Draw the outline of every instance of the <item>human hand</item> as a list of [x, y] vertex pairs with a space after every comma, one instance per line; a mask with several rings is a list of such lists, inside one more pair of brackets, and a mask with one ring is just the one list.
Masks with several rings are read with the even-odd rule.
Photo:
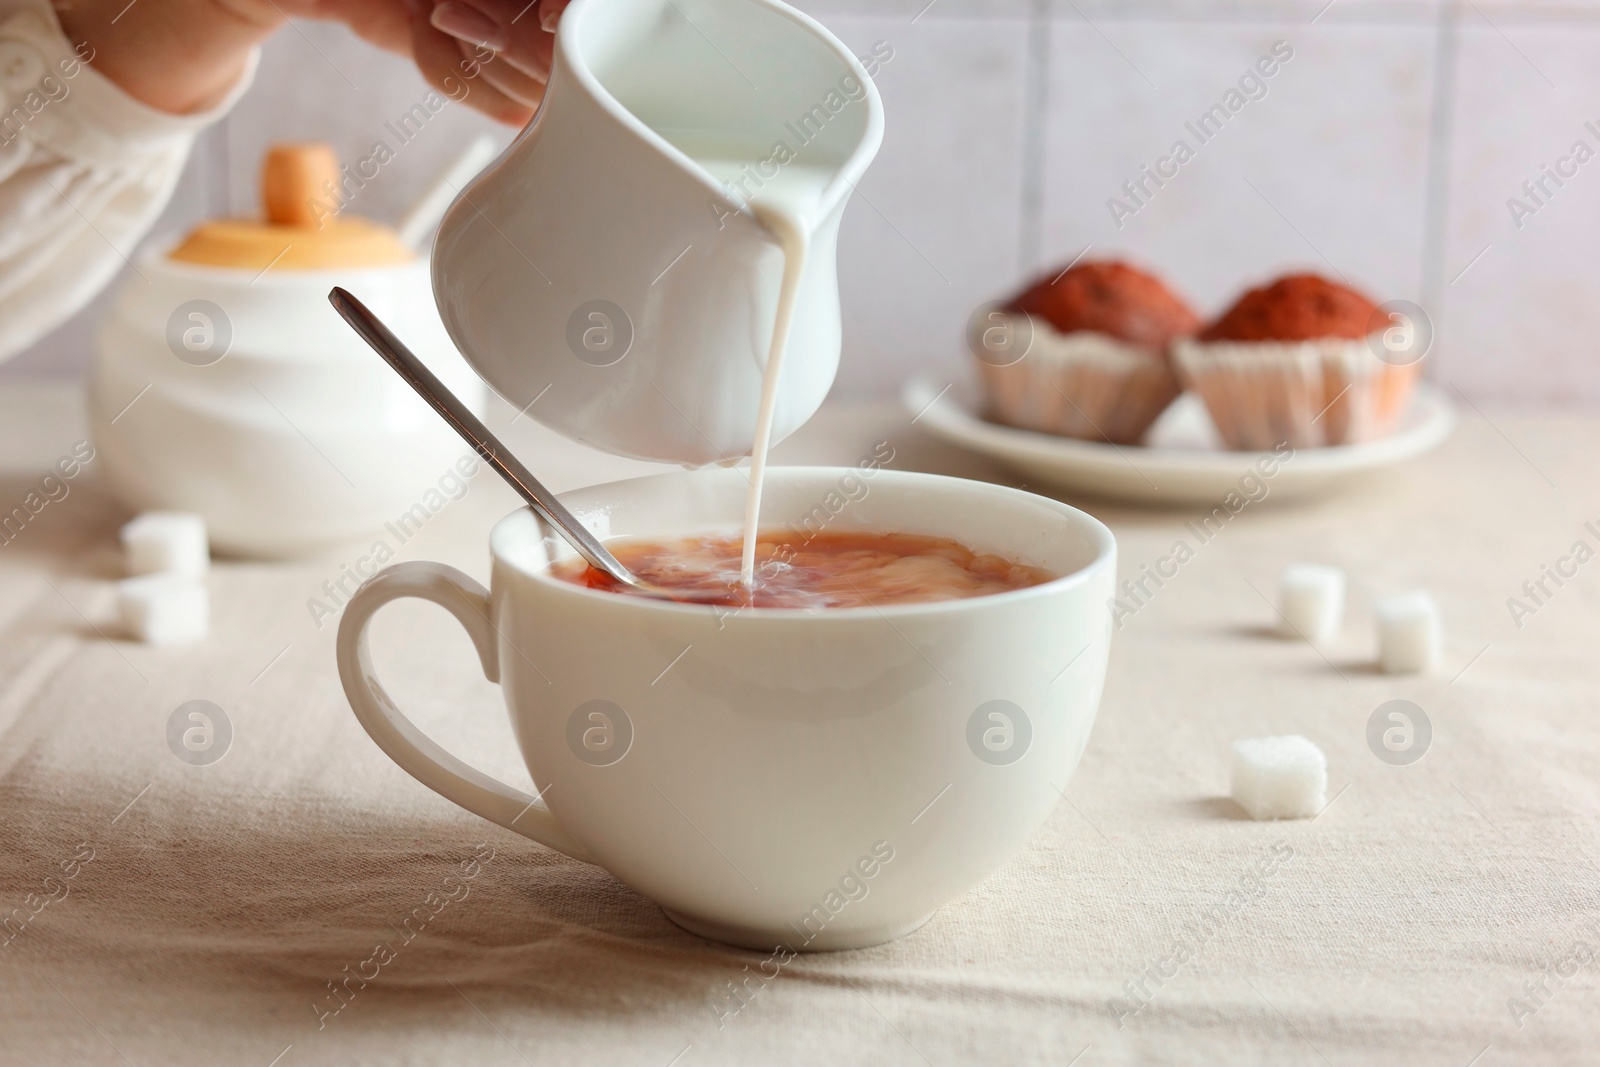
[[[504, 120], [521, 124], [529, 119], [542, 98], [550, 72], [558, 19], [571, 0], [442, 0], [432, 6], [425, 29], [417, 24], [413, 44], [418, 65], [434, 84], [454, 67], [481, 56], [483, 48], [491, 51], [498, 62], [485, 62], [481, 67], [481, 76], [506, 102], [505, 115], [489, 111]], [[426, 6], [431, 0], [410, 0]]]
[[[435, 5], [434, 0], [154, 0], [129, 5], [125, 0], [54, 0], [63, 30], [90, 63], [135, 98], [163, 111], [186, 114], [215, 105], [240, 78], [250, 49], [264, 41], [291, 17], [341, 21], [369, 43], [415, 60], [428, 82], [502, 121], [520, 125], [530, 119], [548, 78], [554, 25], [569, 0], [453, 0]], [[480, 82], [464, 95], [458, 93], [463, 78]]]

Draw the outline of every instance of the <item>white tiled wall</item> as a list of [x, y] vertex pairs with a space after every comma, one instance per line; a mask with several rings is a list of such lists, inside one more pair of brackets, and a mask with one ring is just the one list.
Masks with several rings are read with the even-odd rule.
[[[1534, 400], [1600, 399], [1600, 22], [1578, 27], [1542, 25], [1501, 34], [1475, 15], [1462, 21], [1456, 115], [1449, 162], [1453, 180], [1443, 251], [1442, 349], [1452, 355], [1449, 379], [1470, 395], [1527, 397]], [[1523, 183], [1541, 177], [1541, 166], [1555, 167], [1580, 139], [1596, 154], [1559, 188], [1548, 178], [1542, 206], [1522, 192]], [[1515, 222], [1507, 201], [1515, 196], [1535, 212]]]
[[[1371, 293], [1416, 299], [1419, 294], [1426, 198], [1427, 142], [1434, 36], [1427, 27], [1311, 26], [1282, 21], [1188, 25], [1131, 21], [1105, 25], [1104, 36], [1080, 19], [1063, 19], [1052, 25], [1052, 62], [1045, 133], [1044, 258], [1047, 266], [1093, 244], [1093, 255], [1125, 253], [1163, 273], [1204, 310], [1219, 308], [1245, 283], [1293, 264], [1346, 279]], [[1119, 188], [1172, 152], [1179, 141], [1195, 153], [1161, 188], [1146, 179], [1143, 207]], [[1232, 90], [1248, 102], [1224, 124], [1200, 126], [1199, 119]], [[1137, 213], [1115, 219], [1108, 203], [1114, 200]], [[1264, 59], [1273, 76], [1263, 79], [1255, 65]], [[1255, 100], [1238, 90], [1241, 77]]]
[[1020, 254], [1019, 200], [1024, 183], [1025, 103], [1028, 26], [1025, 17], [933, 18], [932, 13], [913, 24], [905, 17], [832, 15], [826, 21], [849, 47], [864, 55], [880, 40], [895, 50], [876, 77], [887, 113], [883, 146], [848, 210], [840, 244], [840, 281], [845, 320], [845, 346], [838, 389], [892, 395], [911, 369], [945, 360], [958, 348], [971, 309], [1014, 281]]
[[[1600, 4], [1437, 0], [915, 0], [811, 0], [802, 4], [860, 52], [881, 41], [895, 50], [877, 77], [889, 116], [883, 149], [847, 215], [840, 251], [846, 331], [840, 394], [887, 396], [913, 371], [960, 366], [962, 326], [971, 308], [1092, 247], [1091, 255], [1125, 255], [1163, 273], [1204, 310], [1215, 310], [1243, 285], [1295, 266], [1342, 275], [1377, 298], [1420, 301], [1439, 326], [1433, 374], [1476, 399], [1600, 404], [1600, 185], [1600, 154], [1517, 227], [1505, 202], [1581, 139], [1600, 153]], [[337, 28], [302, 23], [273, 41], [252, 94], [202, 144], [164, 229], [181, 228], [206, 213], [254, 211], [256, 167], [264, 146], [279, 139], [329, 138], [348, 159], [364, 155], [426, 88], [404, 62], [374, 53]], [[392, 219], [475, 134], [495, 126], [452, 103], [362, 193], [355, 210]], [[1187, 127], [1280, 40], [1294, 50], [1265, 88], [1204, 145]], [[95, 308], [1, 370], [0, 374], [73, 373], [84, 363]], [[1118, 225], [1106, 202], [1183, 138], [1195, 157]]]

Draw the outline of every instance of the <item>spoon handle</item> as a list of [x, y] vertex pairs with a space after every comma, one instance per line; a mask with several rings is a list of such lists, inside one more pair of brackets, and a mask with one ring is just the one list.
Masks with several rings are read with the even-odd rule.
[[343, 288], [334, 287], [328, 296], [333, 306], [364, 340], [424, 399], [520, 494], [539, 517], [556, 529], [589, 564], [625, 584], [634, 585], [637, 580], [569, 510], [525, 468], [515, 456], [365, 305]]

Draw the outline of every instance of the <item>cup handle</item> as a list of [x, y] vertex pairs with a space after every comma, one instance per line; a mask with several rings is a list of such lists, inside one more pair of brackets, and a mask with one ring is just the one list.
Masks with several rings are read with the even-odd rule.
[[337, 663], [344, 690], [359, 722], [381, 749], [404, 770], [436, 792], [477, 815], [581, 861], [594, 862], [578, 844], [571, 839], [542, 800], [500, 782], [457, 759], [426, 736], [397, 707], [376, 677], [368, 644], [368, 623], [381, 607], [399, 598], [414, 597], [433, 602], [449, 611], [468, 632], [476, 648], [487, 680], [499, 684], [498, 652], [487, 590], [456, 568], [433, 562], [404, 562], [386, 568], [364, 583], [345, 607], [337, 636]]

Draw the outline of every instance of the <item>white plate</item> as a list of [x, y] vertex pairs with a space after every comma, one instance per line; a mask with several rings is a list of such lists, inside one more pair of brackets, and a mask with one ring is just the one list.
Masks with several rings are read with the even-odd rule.
[[[1214, 503], [1239, 486], [1240, 477], [1273, 454], [1222, 450], [1203, 405], [1192, 393], [1179, 397], [1150, 430], [1144, 446], [1123, 446], [1080, 440], [999, 425], [983, 419], [981, 391], [976, 382], [959, 382], [947, 387], [943, 381], [920, 377], [907, 385], [902, 400], [918, 424], [942, 439], [993, 458], [1047, 485], [1123, 500], [1175, 504]], [[1381, 440], [1353, 445], [1297, 450], [1268, 480], [1273, 497], [1318, 495], [1340, 483], [1386, 468], [1430, 450], [1447, 438], [1455, 423], [1455, 410], [1440, 391], [1424, 383], [1418, 386], [1412, 403], [1396, 432]]]

